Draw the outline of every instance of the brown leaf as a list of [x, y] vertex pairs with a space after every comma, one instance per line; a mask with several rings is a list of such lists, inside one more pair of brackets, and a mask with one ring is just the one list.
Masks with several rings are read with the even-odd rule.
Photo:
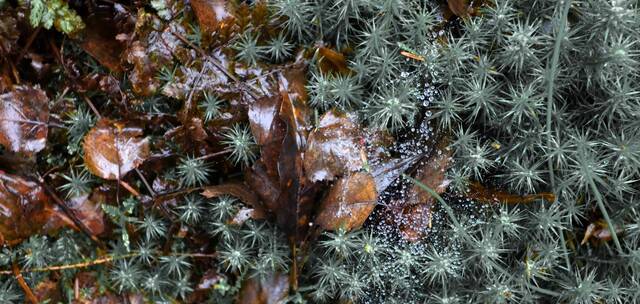
[[207, 198], [211, 198], [218, 197], [224, 195], [230, 195], [235, 197], [239, 199], [246, 204], [253, 207], [259, 207], [260, 205], [257, 197], [255, 193], [243, 183], [228, 183], [226, 184], [210, 186], [205, 187], [201, 195]]
[[507, 193], [496, 189], [490, 189], [479, 183], [474, 181], [469, 184], [469, 190], [467, 194], [468, 198], [484, 203], [504, 203], [508, 204], [529, 203], [539, 200], [544, 200], [548, 202], [555, 202], [555, 194], [546, 192], [536, 194], [524, 195], [519, 195]]
[[[612, 235], [608, 225], [603, 219], [601, 219], [589, 224], [586, 229], [584, 236], [580, 244], [583, 245], [591, 240], [595, 244], [607, 242], [612, 239]], [[616, 228], [616, 234], [618, 235], [623, 234], [624, 230], [620, 228]]]
[[328, 194], [322, 202], [315, 220], [316, 224], [326, 230], [336, 230], [340, 228], [346, 229], [347, 231], [361, 227], [362, 225], [376, 206], [377, 194], [375, 186], [375, 179], [368, 173], [360, 172], [352, 175], [341, 178], [331, 187]]
[[116, 35], [118, 34], [118, 30], [112, 16], [107, 16], [104, 12], [102, 18], [96, 16], [85, 19], [86, 25], [82, 41], [80, 45], [83, 49], [101, 64], [113, 72], [122, 72], [121, 60], [121, 56], [125, 49], [125, 45], [123, 42], [116, 40]]
[[0, 170], [0, 240], [12, 245], [34, 234], [41, 232], [44, 226], [55, 212], [52, 208], [49, 198], [46, 194], [44, 189], [35, 182], [27, 180], [19, 176], [8, 174]]
[[451, 12], [457, 16], [462, 17], [467, 17], [469, 14], [469, 1], [467, 0], [447, 0], [449, 9], [451, 10]]
[[36, 285], [33, 291], [36, 297], [40, 303], [56, 303], [63, 299], [62, 298], [60, 291], [58, 287], [58, 282], [54, 281], [49, 278], [45, 278]]
[[79, 292], [72, 303], [75, 304], [118, 304], [125, 303], [123, 298], [117, 296], [107, 290], [103, 291], [98, 280], [96, 273], [87, 271], [85, 272], [79, 272], [76, 276], [74, 282], [79, 290], [83, 292]]
[[277, 96], [268, 96], [259, 99], [249, 105], [248, 116], [252, 133], [258, 145], [262, 146], [267, 144], [273, 139], [272, 128], [274, 121], [277, 117], [281, 98]]
[[4, 145], [9, 151], [30, 155], [38, 152], [45, 148], [48, 131], [49, 110], [48, 105], [49, 101], [44, 91], [37, 87], [21, 86], [17, 86], [10, 92], [0, 95], [0, 144]]
[[284, 303], [284, 300], [289, 292], [290, 285], [289, 278], [286, 274], [276, 273], [269, 276], [263, 280], [256, 278], [250, 279], [244, 282], [240, 291], [239, 296], [236, 302], [238, 304], [277, 304]]
[[[105, 226], [104, 213], [100, 205], [102, 202], [96, 200], [97, 195], [91, 195], [87, 194], [71, 198], [65, 202], [69, 210], [78, 220], [84, 224], [90, 234], [96, 236], [101, 235], [105, 230]], [[73, 226], [73, 222], [71, 219], [67, 219], [64, 211], [59, 209], [59, 206], [54, 206], [54, 208], [61, 220], [71, 226]], [[47, 226], [51, 225], [51, 222], [50, 222]]]
[[345, 56], [341, 53], [329, 48], [320, 46], [317, 50], [319, 55], [319, 66], [320, 70], [323, 74], [334, 73], [342, 74], [346, 75], [350, 73]]
[[150, 154], [149, 142], [147, 138], [142, 138], [142, 129], [128, 126], [123, 123], [114, 121], [107, 119], [101, 119], [97, 123], [85, 136], [83, 140], [84, 159], [87, 169], [93, 174], [102, 178], [113, 180], [120, 179], [128, 172], [139, 166]]
[[263, 219], [266, 215], [252, 208], [245, 208], [243, 207], [237, 212], [229, 222], [232, 225], [239, 226], [241, 225], [249, 219]]
[[[391, 209], [392, 217], [399, 229], [402, 237], [411, 242], [415, 242], [423, 238], [431, 227], [432, 217], [431, 209], [436, 199], [416, 184], [413, 183], [407, 194], [406, 199], [401, 202], [401, 212], [397, 215], [395, 210]], [[446, 191], [449, 182], [445, 178], [445, 173], [451, 160], [452, 150], [448, 148], [448, 138], [444, 137], [438, 141], [436, 146], [429, 157], [418, 168], [414, 178], [435, 191], [440, 194]]]
[[159, 81], [155, 77], [157, 70], [156, 66], [151, 61], [144, 46], [138, 40], [131, 45], [127, 52], [127, 61], [134, 66], [129, 76], [129, 80], [131, 81], [132, 88], [135, 93], [144, 96], [151, 96], [157, 91], [160, 85]]
[[344, 114], [334, 110], [326, 113], [321, 119], [317, 129], [310, 133], [307, 149], [304, 155], [304, 166], [306, 177], [312, 182], [328, 180], [332, 180], [337, 177], [361, 170], [366, 160], [366, 154], [362, 142], [362, 134], [359, 127], [351, 118]]
[[213, 33], [220, 39], [225, 41], [229, 39], [232, 33], [234, 22], [235, 24], [235, 18], [230, 10], [230, 4], [225, 0], [191, 0], [190, 3], [198, 21], [201, 30], [206, 36], [202, 38], [210, 37]]
[[0, 57], [4, 57], [8, 55], [12, 52], [17, 41], [20, 35], [16, 18], [14, 16], [15, 12], [13, 12], [9, 9], [3, 9], [0, 13]]

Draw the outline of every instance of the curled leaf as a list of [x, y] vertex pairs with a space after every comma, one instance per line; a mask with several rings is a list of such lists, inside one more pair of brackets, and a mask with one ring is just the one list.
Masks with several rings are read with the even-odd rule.
[[147, 138], [142, 138], [142, 130], [138, 128], [125, 126], [124, 123], [114, 121], [106, 119], [101, 119], [85, 136], [83, 140], [84, 158], [85, 164], [88, 170], [93, 174], [102, 178], [113, 180], [119, 179], [127, 173], [140, 165], [150, 154], [149, 142]]
[[307, 149], [304, 156], [304, 166], [306, 177], [312, 182], [328, 180], [332, 180], [337, 177], [361, 170], [366, 160], [366, 154], [361, 140], [362, 136], [360, 129], [352, 119], [346, 115], [333, 110], [326, 113], [320, 121], [317, 129], [310, 133]]
[[369, 173], [361, 172], [342, 178], [331, 187], [327, 196], [322, 202], [315, 220], [317, 225], [327, 230], [335, 230], [342, 228], [348, 231], [359, 228], [363, 224], [375, 207], [377, 198], [377, 194], [375, 180]]
[[45, 148], [48, 131], [49, 108], [48, 103], [49, 101], [44, 91], [36, 87], [22, 86], [15, 86], [11, 92], [0, 95], [0, 144], [4, 146], [10, 151], [30, 155], [38, 152]]

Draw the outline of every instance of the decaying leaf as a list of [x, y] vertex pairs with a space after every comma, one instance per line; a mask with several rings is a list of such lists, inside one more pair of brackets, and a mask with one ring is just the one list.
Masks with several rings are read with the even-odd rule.
[[[397, 225], [403, 238], [412, 242], [416, 242], [425, 236], [429, 228], [431, 228], [432, 214], [431, 209], [436, 200], [429, 193], [416, 184], [412, 184], [405, 198], [399, 205], [402, 211], [397, 214], [395, 209], [391, 209], [392, 217]], [[452, 151], [447, 147], [448, 143], [448, 138], [442, 138], [437, 143], [431, 154], [417, 169], [414, 178], [423, 184], [440, 194], [446, 191], [449, 182], [445, 178], [445, 173], [451, 160]]]
[[29, 155], [36, 153], [45, 148], [47, 139], [49, 114], [48, 99], [44, 91], [37, 87], [21, 86], [15, 86], [11, 92], [0, 95], [0, 144], [12, 152], [23, 153]]
[[230, 195], [236, 197], [249, 206], [256, 207], [260, 206], [258, 199], [255, 193], [248, 188], [248, 186], [242, 183], [228, 183], [226, 184], [210, 186], [205, 187], [201, 195], [207, 198], [211, 198], [218, 197], [224, 195]]
[[[95, 201], [95, 196], [91, 196], [88, 194], [71, 198], [66, 201], [66, 205], [73, 214], [87, 229], [90, 234], [96, 236], [102, 234], [105, 230], [105, 223], [103, 210], [100, 205], [103, 202]], [[66, 217], [63, 210], [60, 210], [58, 206], [54, 206], [54, 209], [57, 213], [59, 217]], [[73, 226], [73, 221], [69, 219], [63, 219], [63, 220]]]
[[524, 195], [519, 195], [507, 193], [496, 189], [490, 189], [478, 182], [473, 181], [469, 185], [469, 190], [467, 194], [468, 198], [484, 203], [504, 203], [508, 204], [529, 203], [539, 200], [544, 200], [548, 202], [555, 202], [555, 194], [546, 192], [536, 194]]
[[[603, 242], [607, 242], [612, 239], [612, 235], [607, 224], [602, 218], [598, 220], [589, 224], [586, 229], [582, 240], [580, 245], [583, 245], [590, 241]], [[614, 230], [616, 230], [616, 234], [619, 235], [625, 230], [618, 228]]]
[[366, 160], [366, 154], [364, 150], [362, 136], [360, 129], [356, 123], [351, 118], [344, 114], [334, 110], [326, 113], [321, 119], [317, 129], [312, 132], [309, 136], [308, 145], [304, 157], [304, 165], [305, 173], [308, 179], [314, 182], [328, 180], [361, 170]]
[[451, 10], [451, 12], [457, 16], [462, 17], [467, 17], [469, 14], [469, 1], [467, 0], [447, 0], [449, 9]]
[[109, 16], [108, 12], [104, 9], [99, 16], [95, 16], [84, 20], [87, 26], [83, 32], [83, 38], [80, 46], [101, 64], [114, 72], [121, 72], [123, 69], [121, 63], [121, 56], [125, 49], [125, 44], [121, 41], [117, 41], [116, 36], [118, 33], [117, 24], [113, 21], [114, 15]]
[[359, 172], [352, 175], [341, 178], [331, 187], [328, 194], [322, 202], [315, 220], [316, 224], [326, 230], [335, 230], [342, 228], [348, 231], [359, 228], [365, 221], [376, 206], [377, 194], [375, 182], [374, 178], [368, 173], [363, 172]]
[[288, 275], [279, 273], [278, 273], [267, 276], [263, 281], [258, 278], [250, 279], [244, 282], [240, 291], [238, 300], [235, 302], [238, 304], [275, 304], [284, 303], [284, 300], [289, 292], [290, 284]]
[[85, 136], [83, 140], [84, 159], [87, 169], [93, 174], [102, 178], [112, 180], [120, 179], [128, 172], [139, 166], [150, 154], [149, 142], [147, 138], [142, 137], [143, 134], [142, 129], [125, 125], [125, 123], [114, 121], [107, 119], [101, 119], [97, 123]]
[[241, 208], [232, 218], [229, 223], [232, 225], [240, 226], [241, 225], [249, 219], [260, 219], [264, 218], [264, 214], [255, 209], [249, 208]]
[[198, 21], [201, 31], [208, 36], [214, 34], [218, 35], [224, 40], [228, 39], [235, 21], [235, 18], [230, 10], [230, 6], [227, 0], [191, 0], [190, 3]]
[[52, 208], [49, 198], [42, 187], [35, 182], [27, 180], [19, 176], [13, 175], [0, 171], [0, 243], [14, 244], [25, 238], [42, 231], [44, 227], [55, 212]]
[[16, 18], [13, 16], [15, 13], [8, 9], [3, 9], [0, 13], [0, 57], [6, 56], [13, 51], [15, 44], [20, 36], [20, 32], [19, 32]]
[[349, 74], [351, 72], [347, 66], [347, 62], [345, 56], [341, 53], [329, 48], [321, 46], [317, 50], [319, 56], [318, 61], [320, 71], [326, 74], [329, 73]]

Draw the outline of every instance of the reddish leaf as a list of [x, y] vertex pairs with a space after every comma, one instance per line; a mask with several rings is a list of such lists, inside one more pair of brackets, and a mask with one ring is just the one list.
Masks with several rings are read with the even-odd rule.
[[[612, 239], [612, 235], [608, 225], [604, 220], [600, 219], [590, 224], [586, 228], [584, 236], [580, 244], [583, 245], [591, 240], [595, 244], [607, 242]], [[617, 236], [618, 235], [622, 234], [624, 230], [617, 227], [616, 232]]]
[[42, 231], [43, 227], [48, 221], [51, 216], [56, 213], [52, 209], [49, 199], [43, 188], [36, 183], [15, 175], [7, 174], [0, 170], [0, 245], [3, 241], [9, 244], [14, 244], [25, 238]]
[[107, 16], [105, 11], [101, 17], [96, 16], [84, 19], [87, 25], [80, 45], [83, 49], [100, 63], [113, 72], [122, 72], [121, 60], [121, 56], [126, 46], [123, 42], [116, 40], [116, 35], [118, 34], [118, 30], [112, 16]]
[[47, 138], [48, 130], [47, 126], [49, 117], [48, 99], [44, 91], [36, 87], [21, 86], [17, 86], [10, 92], [0, 95], [0, 144], [4, 145], [8, 150], [29, 155], [36, 153], [45, 148]]
[[275, 304], [284, 303], [285, 299], [289, 292], [290, 285], [289, 278], [286, 274], [276, 273], [278, 274], [273, 274], [262, 280], [255, 278], [244, 282], [240, 291], [238, 300], [235, 302], [238, 304]]
[[[402, 211], [397, 215], [395, 209], [391, 209], [392, 216], [397, 224], [401, 233], [402, 237], [409, 241], [414, 242], [419, 240], [424, 237], [431, 226], [431, 209], [435, 201], [431, 195], [416, 184], [413, 184], [409, 190], [405, 200], [403, 200], [400, 206]], [[414, 178], [426, 186], [434, 190], [439, 194], [445, 192], [449, 183], [445, 178], [445, 173], [451, 160], [452, 151], [447, 147], [448, 143], [448, 138], [442, 138], [438, 143], [428, 159], [418, 168]]]
[[306, 177], [313, 182], [333, 179], [361, 169], [366, 161], [366, 155], [362, 142], [362, 135], [358, 125], [349, 117], [345, 114], [334, 111], [328, 111], [321, 119], [317, 129], [311, 132], [307, 149], [304, 156], [304, 166]]
[[329, 48], [325, 47], [318, 47], [317, 51], [319, 55], [319, 67], [321, 72], [325, 74], [330, 73], [349, 74], [350, 72], [347, 66], [347, 62], [345, 56], [341, 53]]
[[49, 278], [45, 278], [45, 279], [39, 282], [38, 283], [33, 290], [34, 294], [40, 303], [57, 303], [62, 300], [60, 289], [58, 287], [58, 282], [54, 281]]
[[149, 156], [150, 152], [149, 143], [147, 138], [142, 138], [142, 130], [134, 127], [128, 127], [123, 123], [105, 119], [101, 119], [85, 136], [83, 140], [84, 159], [87, 169], [93, 174], [102, 178], [113, 180], [120, 179], [128, 172], [136, 168]]
[[224, 41], [228, 40], [232, 34], [233, 26], [235, 23], [235, 19], [233, 15], [229, 10], [230, 6], [226, 0], [191, 0], [190, 3], [200, 26], [201, 31], [205, 34], [205, 38], [209, 37], [213, 34]]
[[508, 193], [495, 189], [490, 189], [486, 187], [478, 182], [471, 182], [469, 185], [469, 190], [467, 194], [468, 198], [484, 203], [504, 203], [508, 204], [529, 203], [539, 200], [544, 200], [548, 202], [555, 202], [555, 195], [552, 193], [543, 192], [543, 193], [527, 195], [517, 195]]
[[377, 198], [377, 192], [374, 178], [368, 173], [360, 172], [349, 176], [339, 179], [331, 188], [328, 194], [322, 202], [315, 220], [316, 224], [322, 228], [328, 230], [336, 230], [340, 228], [350, 230], [360, 228], [375, 207]]

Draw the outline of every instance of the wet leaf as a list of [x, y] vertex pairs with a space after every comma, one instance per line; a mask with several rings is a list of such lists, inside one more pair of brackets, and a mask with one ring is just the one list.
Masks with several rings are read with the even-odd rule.
[[366, 154], [363, 145], [362, 133], [359, 127], [352, 118], [344, 114], [334, 110], [326, 113], [321, 119], [319, 123], [318, 128], [309, 134], [308, 146], [304, 156], [304, 166], [306, 177], [313, 182], [319, 181], [332, 180], [337, 177], [361, 170], [366, 162]]
[[34, 234], [42, 232], [44, 226], [55, 212], [52, 208], [49, 198], [46, 194], [44, 189], [35, 182], [27, 180], [19, 176], [13, 175], [0, 171], [0, 244], [3, 241], [9, 244], [14, 244]]
[[[400, 205], [401, 211], [398, 215], [394, 214], [392, 216], [397, 224], [402, 237], [411, 242], [415, 242], [423, 238], [431, 226], [432, 218], [432, 213], [431, 209], [435, 202], [435, 198], [425, 191], [416, 183], [412, 183], [411, 187], [407, 193], [406, 197]], [[437, 193], [440, 194], [445, 192], [449, 183], [445, 178], [445, 173], [451, 160], [452, 150], [447, 147], [448, 143], [448, 138], [441, 138], [437, 143], [429, 157], [420, 164], [416, 171], [414, 178]], [[390, 212], [395, 213], [393, 209]]]
[[101, 64], [113, 72], [122, 72], [121, 57], [126, 47], [124, 43], [116, 39], [116, 35], [119, 35], [118, 30], [117, 23], [113, 20], [116, 15], [109, 10], [103, 9], [95, 13], [96, 15], [91, 18], [86, 18], [85, 21], [87, 26], [83, 33], [83, 38], [80, 44], [81, 47]]
[[232, 218], [229, 223], [232, 225], [240, 226], [241, 225], [245, 222], [250, 219], [263, 219], [265, 216], [265, 214], [258, 211], [258, 210], [251, 208], [241, 208]]
[[45, 279], [41, 281], [37, 284], [33, 290], [34, 294], [40, 303], [56, 303], [63, 299], [62, 298], [60, 290], [58, 287], [58, 282], [54, 281], [49, 278], [45, 278]]
[[79, 292], [77, 297], [73, 300], [72, 304], [117, 304], [124, 303], [125, 300], [113, 294], [107, 290], [103, 290], [98, 281], [96, 272], [79, 272], [75, 277], [74, 281], [82, 292]]
[[[104, 210], [100, 206], [102, 202], [96, 201], [96, 196], [87, 194], [80, 196], [74, 197], [66, 201], [66, 204], [69, 209], [78, 220], [84, 224], [90, 234], [96, 236], [101, 235], [105, 230]], [[59, 217], [63, 217], [63, 221], [68, 223], [71, 226], [73, 226], [73, 221], [67, 218], [62, 209], [61, 211], [57, 205], [53, 208], [57, 213]]]
[[235, 18], [232, 11], [230, 11], [230, 4], [225, 0], [191, 0], [190, 3], [198, 21], [201, 30], [203, 34], [209, 37], [215, 35], [224, 41], [229, 39], [235, 23]]
[[275, 304], [284, 303], [290, 287], [289, 277], [285, 274], [278, 273], [267, 276], [264, 280], [257, 279], [259, 278], [250, 279], [244, 282], [240, 291], [238, 300], [235, 302], [238, 304]]
[[15, 86], [11, 92], [0, 95], [0, 144], [9, 150], [15, 152], [30, 155], [38, 152], [45, 148], [48, 132], [49, 109], [48, 104], [49, 101], [44, 91], [37, 87], [21, 86]]
[[369, 173], [361, 172], [341, 178], [332, 186], [327, 195], [322, 202], [315, 220], [315, 223], [325, 230], [336, 230], [340, 228], [348, 230], [356, 229], [362, 226], [362, 225], [376, 206], [377, 194], [375, 180]]
[[143, 133], [140, 128], [129, 126], [122, 122], [113, 121], [108, 119], [101, 119], [97, 123], [85, 136], [83, 140], [84, 159], [87, 169], [93, 174], [102, 178], [112, 180], [121, 179], [125, 174], [139, 166], [150, 154], [149, 142], [147, 138], [142, 137]]

